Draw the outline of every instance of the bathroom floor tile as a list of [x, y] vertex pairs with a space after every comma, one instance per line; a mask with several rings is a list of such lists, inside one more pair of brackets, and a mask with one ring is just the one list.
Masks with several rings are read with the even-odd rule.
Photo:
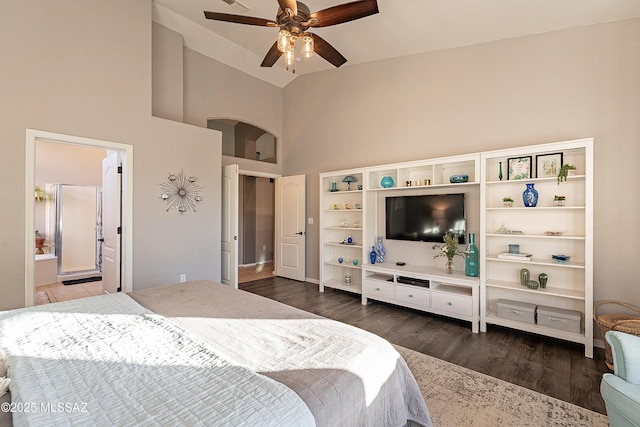
[[90, 282], [73, 285], [64, 285], [60, 282], [36, 287], [36, 305], [39, 305], [88, 297], [101, 295], [103, 294], [102, 281], [98, 281], [94, 282]]

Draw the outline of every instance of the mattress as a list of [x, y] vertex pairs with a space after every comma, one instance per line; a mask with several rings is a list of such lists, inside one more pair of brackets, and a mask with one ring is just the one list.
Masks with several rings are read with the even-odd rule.
[[[143, 343], [144, 350], [155, 360], [165, 347], [155, 343], [163, 339], [174, 343], [167, 357], [180, 359], [169, 364], [187, 365], [198, 372], [215, 372], [198, 378], [194, 386], [183, 380], [172, 387], [172, 379], [161, 381], [149, 390], [124, 391], [125, 401], [105, 408], [104, 416], [120, 416], [118, 425], [167, 425], [168, 417], [189, 413], [188, 424], [215, 425], [271, 425], [376, 426], [431, 425], [429, 413], [414, 378], [403, 359], [387, 341], [360, 329], [311, 314], [259, 296], [209, 281], [198, 281], [135, 292], [127, 296], [123, 294], [86, 298], [98, 307], [69, 307], [70, 312], [91, 313], [102, 310], [103, 304], [114, 299], [126, 306], [126, 317], [136, 317], [136, 324], [118, 321], [115, 334], [125, 337], [126, 346], [132, 346], [144, 335], [150, 338]], [[63, 367], [69, 378], [81, 377], [74, 399], [86, 399], [92, 392], [100, 405], [114, 394], [109, 385], [114, 377], [125, 376], [124, 387], [128, 387], [129, 379], [113, 360], [113, 365], [101, 366], [88, 374], [68, 372], [69, 366]], [[14, 376], [15, 358], [8, 350], [9, 375], [14, 380], [10, 388], [14, 401], [52, 401], [49, 388], [58, 389], [59, 377], [48, 372], [62, 369], [54, 366], [42, 367], [46, 377], [36, 376], [36, 387], [23, 385], [23, 374]], [[12, 348], [19, 337], [13, 330], [25, 321], [13, 316], [16, 321], [7, 322], [0, 312], [0, 346]], [[217, 391], [211, 384], [221, 381], [211, 365], [228, 368], [224, 375], [239, 376], [232, 386]], [[85, 333], [74, 343], [85, 349], [103, 345], [103, 339], [96, 334], [95, 339]], [[257, 406], [256, 413], [274, 411], [266, 421], [245, 420], [247, 409], [241, 406]], [[162, 362], [149, 376], [152, 381], [159, 377], [167, 377], [167, 363]], [[160, 329], [158, 337], [147, 331], [131, 333], [131, 329], [138, 330], [138, 323], [151, 324], [151, 330]], [[207, 406], [220, 401], [231, 407], [212, 415]], [[155, 412], [167, 406], [167, 390], [181, 398], [163, 412]], [[32, 424], [23, 414], [14, 414], [15, 425]], [[231, 413], [242, 418], [215, 420], [221, 414]], [[75, 368], [79, 361], [72, 359], [62, 362]], [[195, 403], [203, 396], [208, 398], [206, 406]], [[133, 392], [136, 397], [134, 405], [127, 401]], [[145, 407], [142, 415], [136, 411], [138, 406]], [[22, 309], [30, 313], [38, 308]], [[48, 305], [54, 308], [65, 303]], [[104, 321], [99, 328], [108, 328]], [[150, 411], [148, 402], [155, 402]], [[167, 340], [164, 334], [175, 338]], [[255, 395], [260, 402], [253, 402]], [[197, 361], [190, 360], [195, 354]]]

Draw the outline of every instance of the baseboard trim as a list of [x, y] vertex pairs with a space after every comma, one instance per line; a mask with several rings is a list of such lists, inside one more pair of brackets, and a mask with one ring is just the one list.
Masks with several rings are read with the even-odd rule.
[[262, 265], [266, 264], [271, 263], [274, 261], [272, 260], [265, 260], [267, 261], [263, 261], [255, 263], [244, 264], [240, 264], [239, 267], [253, 267], [258, 265]]

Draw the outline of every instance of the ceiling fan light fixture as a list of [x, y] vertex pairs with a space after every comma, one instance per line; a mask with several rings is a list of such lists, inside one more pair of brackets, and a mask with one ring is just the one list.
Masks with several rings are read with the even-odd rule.
[[[263, 27], [276, 27], [280, 29], [276, 42], [272, 44], [261, 64], [262, 67], [272, 67], [283, 53], [288, 68], [295, 72], [293, 65], [296, 61], [301, 62], [303, 58], [309, 58], [316, 53], [335, 67], [341, 67], [347, 60], [343, 55], [324, 39], [316, 34], [305, 33], [308, 28], [327, 27], [363, 18], [378, 13], [377, 0], [357, 0], [331, 7], [311, 13], [308, 7], [300, 1], [294, 0], [278, 0], [278, 9], [275, 20], [223, 13], [205, 11], [204, 14], [206, 19]], [[298, 38], [302, 38], [302, 46], [299, 57], [295, 58], [294, 47]], [[222, 0], [228, 4], [237, 7], [238, 0]]]
[[302, 56], [305, 58], [311, 58], [314, 52], [314, 43], [313, 38], [311, 34], [306, 33], [303, 35], [302, 42]]

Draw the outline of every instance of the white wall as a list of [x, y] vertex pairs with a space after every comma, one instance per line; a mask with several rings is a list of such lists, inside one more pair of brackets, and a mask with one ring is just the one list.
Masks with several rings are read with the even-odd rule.
[[152, 30], [152, 116], [183, 122], [183, 105], [184, 101], [183, 76], [184, 71], [183, 56], [183, 39], [182, 35], [159, 24], [153, 22]]
[[[0, 186], [0, 199], [11, 202], [11, 208], [0, 211], [0, 268], [4, 274], [0, 286], [0, 310], [24, 306], [24, 266], [25, 246], [25, 196], [33, 197], [33, 189], [25, 187], [25, 133], [28, 128], [130, 144], [134, 150], [133, 288], [137, 289], [177, 282], [180, 273], [186, 273], [189, 279], [206, 278], [215, 280], [220, 278], [220, 206], [221, 134], [215, 131], [151, 117], [151, 0], [62, 0], [54, 2], [47, 0], [7, 0], [0, 3], [0, 54], [2, 66], [0, 109], [3, 124], [0, 128], [0, 144], [5, 175], [12, 184]], [[197, 213], [190, 212], [181, 216], [174, 212], [166, 213], [159, 197], [159, 185], [169, 173], [181, 170], [197, 176], [204, 187], [203, 198]]]
[[[184, 98], [184, 122], [198, 126], [207, 127], [207, 119], [233, 119], [242, 121], [264, 130], [275, 136], [277, 141], [277, 158], [282, 159], [283, 92], [281, 88], [267, 83], [189, 49], [184, 48]], [[239, 169], [278, 175], [282, 173], [282, 160], [276, 164], [247, 159], [223, 156], [223, 164], [239, 163]]]
[[[329, 71], [300, 76], [285, 88], [283, 170], [286, 175], [304, 173], [308, 175], [307, 204], [308, 217], [318, 216], [318, 172], [581, 138], [594, 136], [595, 140], [595, 300], [614, 299], [640, 305], [640, 289], [635, 278], [635, 266], [629, 261], [636, 252], [640, 202], [629, 185], [640, 182], [640, 170], [637, 166], [640, 149], [640, 19], [633, 19], [351, 66]], [[318, 279], [318, 220], [307, 229], [307, 276]]]

